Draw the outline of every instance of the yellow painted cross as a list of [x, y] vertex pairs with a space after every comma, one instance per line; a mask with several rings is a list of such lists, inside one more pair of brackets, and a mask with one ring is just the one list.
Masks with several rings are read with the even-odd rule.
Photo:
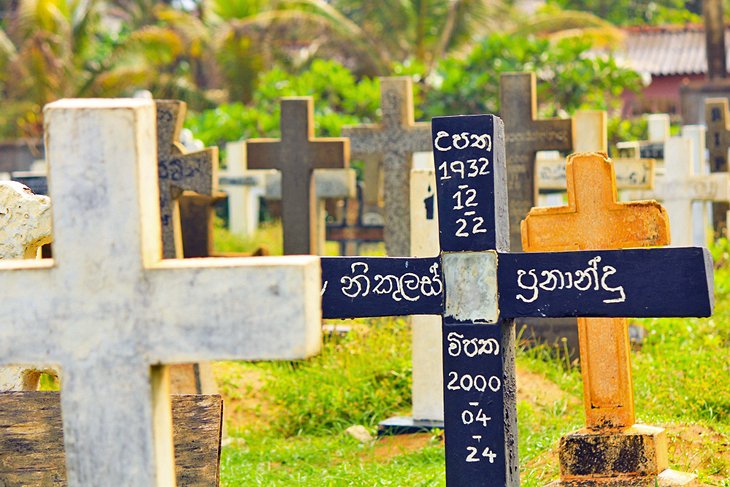
[[[566, 169], [567, 179], [568, 205], [554, 208], [533, 208], [521, 224], [522, 244], [524, 251], [601, 250], [668, 245], [670, 240], [668, 215], [656, 201], [617, 202], [614, 170], [610, 159], [603, 153], [581, 153], [569, 156]], [[633, 392], [630, 365], [630, 347], [628, 335], [628, 321], [624, 318], [578, 318], [578, 324], [587, 427], [593, 429], [608, 427], [627, 427], [634, 424]]]

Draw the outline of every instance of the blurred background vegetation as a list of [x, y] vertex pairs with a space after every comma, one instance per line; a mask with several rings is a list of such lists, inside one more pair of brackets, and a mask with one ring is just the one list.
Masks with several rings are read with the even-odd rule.
[[[341, 125], [377, 120], [379, 101], [377, 76], [408, 75], [416, 81], [418, 118], [457, 113], [498, 112], [498, 76], [504, 71], [531, 70], [538, 74], [541, 116], [566, 115], [580, 108], [617, 109], [622, 91], [640, 88], [640, 76], [616, 63], [610, 49], [621, 44], [621, 25], [701, 22], [701, 0], [549, 0], [542, 2], [499, 0], [385, 0], [376, 2], [341, 0], [7, 0], [0, 1], [0, 88], [4, 105], [0, 117], [0, 139], [35, 138], [42, 134], [42, 105], [63, 97], [103, 97], [130, 96], [139, 90], [149, 90], [155, 98], [185, 99], [193, 113], [187, 123], [207, 145], [254, 136], [276, 136], [278, 128], [278, 97], [285, 95], [315, 95], [318, 129], [321, 135], [338, 135]], [[542, 4], [529, 15], [524, 4]], [[617, 121], [610, 125], [618, 132], [623, 126]]]

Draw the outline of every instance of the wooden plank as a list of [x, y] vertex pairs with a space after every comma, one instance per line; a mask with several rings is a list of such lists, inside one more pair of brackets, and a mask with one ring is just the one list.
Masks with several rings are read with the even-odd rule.
[[[10, 487], [31, 485], [61, 487], [67, 485], [60, 400], [60, 393], [53, 391], [0, 392], [0, 485]], [[220, 447], [223, 404], [220, 395], [174, 395], [172, 399], [173, 431], [175, 451], [177, 486], [219, 486]]]

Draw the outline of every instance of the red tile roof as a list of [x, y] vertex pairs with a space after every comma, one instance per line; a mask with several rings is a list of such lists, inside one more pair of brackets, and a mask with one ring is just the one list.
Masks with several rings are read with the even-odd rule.
[[[700, 74], [706, 73], [707, 69], [705, 50], [705, 34], [703, 25], [683, 25], [681, 26], [669, 26], [631, 27], [623, 29], [626, 34], [622, 49], [615, 53], [617, 59], [626, 63], [631, 67], [641, 73], [648, 73], [654, 76]], [[730, 26], [726, 26], [725, 35], [728, 58], [725, 65], [730, 67]]]

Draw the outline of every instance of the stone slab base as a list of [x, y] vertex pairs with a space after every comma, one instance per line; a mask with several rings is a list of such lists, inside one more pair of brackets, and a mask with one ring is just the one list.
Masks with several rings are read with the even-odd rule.
[[397, 435], [410, 434], [426, 432], [436, 429], [443, 429], [444, 425], [443, 421], [429, 420], [417, 420], [410, 417], [401, 417], [393, 417], [383, 421], [378, 424], [378, 436]]
[[644, 425], [635, 425], [622, 430], [595, 430], [582, 429], [568, 434], [561, 438], [559, 453], [561, 478], [566, 479], [591, 477], [644, 476], [656, 475], [668, 468], [666, 433], [663, 429]]
[[696, 475], [674, 471], [667, 469], [657, 476], [643, 477], [603, 478], [599, 478], [576, 480], [559, 480], [550, 483], [545, 487], [700, 487]]

